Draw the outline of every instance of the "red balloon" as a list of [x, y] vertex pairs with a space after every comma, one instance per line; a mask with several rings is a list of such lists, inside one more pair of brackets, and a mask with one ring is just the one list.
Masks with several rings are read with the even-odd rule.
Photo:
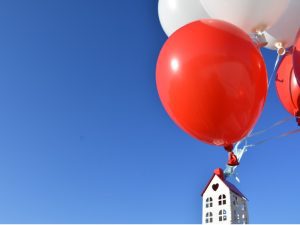
[[295, 43], [293, 51], [293, 63], [294, 71], [298, 82], [300, 85], [300, 30], [299, 30]]
[[279, 65], [277, 72], [276, 83], [276, 87], [279, 98], [281, 102], [285, 108], [291, 115], [295, 116], [299, 114], [300, 98], [300, 88], [293, 70], [293, 57], [291, 53], [287, 53]]
[[229, 146], [245, 137], [253, 127], [261, 113], [265, 102], [267, 91], [267, 74], [264, 61], [259, 51], [247, 34], [235, 26], [219, 20], [207, 19], [188, 24], [177, 31], [167, 40], [160, 53], [157, 64], [156, 73], [157, 88], [163, 105], [169, 115], [179, 127], [194, 137], [206, 143], [221, 146]]

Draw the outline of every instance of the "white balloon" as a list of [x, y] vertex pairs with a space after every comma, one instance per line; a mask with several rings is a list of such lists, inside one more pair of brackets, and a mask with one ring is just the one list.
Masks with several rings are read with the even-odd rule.
[[161, 24], [165, 33], [169, 36], [176, 31], [176, 30], [189, 23], [199, 19], [208, 18], [208, 14], [206, 12], [203, 8], [200, 0], [159, 0], [158, 7], [158, 13]]
[[300, 0], [290, 0], [287, 9], [284, 13], [274, 25], [269, 29], [265, 35], [268, 44], [266, 47], [270, 49], [278, 49], [278, 45], [280, 48], [280, 45], [285, 48], [292, 46], [295, 40], [298, 31], [300, 27]]
[[201, 0], [203, 6], [207, 12], [212, 18], [224, 20], [233, 24], [239, 27], [248, 33], [260, 32], [264, 31], [273, 25], [278, 19], [286, 9], [289, 0]]

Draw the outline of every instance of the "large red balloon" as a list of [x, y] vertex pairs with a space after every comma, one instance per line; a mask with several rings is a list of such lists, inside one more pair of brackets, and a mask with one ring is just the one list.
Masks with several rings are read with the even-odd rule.
[[290, 114], [294, 116], [298, 115], [299, 117], [298, 113], [300, 105], [300, 88], [293, 70], [293, 57], [291, 53], [287, 53], [279, 65], [277, 72], [276, 83], [276, 87], [279, 98], [285, 108]]
[[220, 146], [228, 146], [244, 138], [254, 126], [263, 108], [267, 92], [267, 74], [264, 61], [259, 51], [247, 34], [235, 26], [225, 22], [217, 20], [208, 19], [191, 23], [178, 30], [167, 40], [160, 53], [157, 64], [156, 73], [156, 79], [159, 95], [165, 109], [176, 124], [188, 133], [198, 139], [207, 143]]
[[299, 30], [295, 43], [293, 53], [293, 63], [294, 71], [298, 82], [300, 85], [300, 30]]

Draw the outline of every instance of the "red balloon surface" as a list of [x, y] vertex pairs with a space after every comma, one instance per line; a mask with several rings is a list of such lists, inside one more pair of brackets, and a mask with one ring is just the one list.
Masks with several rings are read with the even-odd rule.
[[293, 51], [293, 63], [294, 71], [298, 82], [300, 85], [300, 30], [299, 30], [295, 43]]
[[291, 115], [296, 116], [297, 113], [299, 109], [300, 103], [300, 88], [293, 70], [293, 57], [291, 53], [287, 53], [284, 57], [279, 66], [277, 71], [276, 84], [277, 93], [282, 104], [285, 108]]
[[206, 19], [188, 24], [177, 31], [167, 40], [160, 53], [157, 64], [156, 73], [156, 80], [158, 92], [163, 105], [169, 115], [178, 126], [194, 137], [206, 143], [221, 146], [227, 146], [240, 140], [248, 134], [255, 124], [263, 108], [267, 92], [267, 74], [264, 61], [259, 51], [247, 34], [235, 26], [219, 20]]

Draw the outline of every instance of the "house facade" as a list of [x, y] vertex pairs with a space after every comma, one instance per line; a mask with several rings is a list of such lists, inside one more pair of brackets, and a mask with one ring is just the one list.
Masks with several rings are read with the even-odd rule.
[[247, 202], [247, 198], [231, 183], [225, 180], [222, 169], [216, 169], [213, 175], [206, 186], [202, 193], [203, 204], [202, 205], [202, 223], [205, 224], [213, 223], [216, 224], [248, 224], [249, 222]]

